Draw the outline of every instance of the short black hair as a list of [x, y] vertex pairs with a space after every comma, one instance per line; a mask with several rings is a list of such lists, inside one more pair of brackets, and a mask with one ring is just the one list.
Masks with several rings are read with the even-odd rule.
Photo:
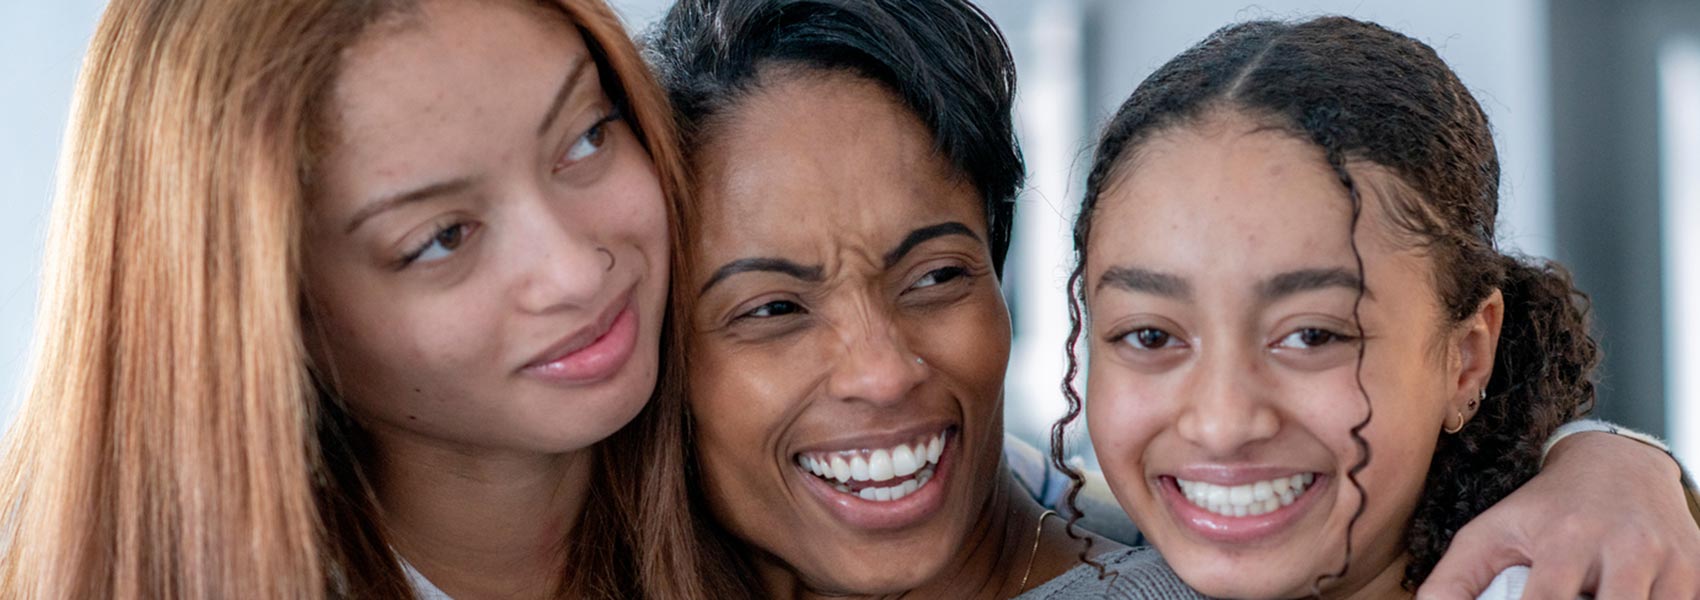
[[644, 35], [645, 54], [672, 100], [687, 153], [700, 149], [716, 118], [732, 111], [737, 103], [760, 86], [763, 67], [792, 66], [825, 71], [847, 71], [886, 87], [929, 128], [935, 146], [982, 196], [994, 266], [1000, 274], [1010, 242], [1015, 198], [1025, 180], [1025, 168], [1016, 139], [1011, 115], [1016, 87], [1014, 63], [1002, 33], [983, 11], [966, 0], [680, 0]]

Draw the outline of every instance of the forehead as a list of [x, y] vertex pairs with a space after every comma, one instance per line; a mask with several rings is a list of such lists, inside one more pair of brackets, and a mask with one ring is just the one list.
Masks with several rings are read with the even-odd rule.
[[769, 74], [755, 91], [737, 101], [735, 108], [712, 127], [711, 138], [694, 158], [698, 168], [703, 225], [699, 239], [710, 255], [741, 255], [785, 250], [794, 255], [835, 243], [870, 245], [879, 253], [911, 230], [946, 218], [963, 222], [985, 235], [979, 195], [935, 147], [928, 128], [881, 85], [850, 75], [813, 73]]
[[[1147, 142], [1100, 200], [1089, 248], [1089, 261], [1098, 271], [1113, 262], [1137, 260], [1142, 266], [1180, 272], [1236, 273], [1322, 266], [1351, 266], [1351, 203], [1344, 188], [1319, 148], [1286, 132], [1269, 129], [1247, 119], [1226, 116], [1164, 132]], [[1359, 224], [1359, 250], [1367, 251], [1385, 236], [1361, 234], [1373, 230], [1377, 214], [1362, 170], [1355, 172], [1366, 210]]]
[[329, 157], [330, 176], [335, 178], [338, 165], [367, 177], [396, 180], [398, 185], [429, 174], [440, 174], [450, 166], [494, 160], [491, 153], [516, 141], [533, 139], [540, 118], [570, 65], [589, 56], [581, 38], [560, 13], [518, 3], [468, 0], [434, 0], [376, 23], [345, 54], [332, 96], [332, 119], [338, 140]]

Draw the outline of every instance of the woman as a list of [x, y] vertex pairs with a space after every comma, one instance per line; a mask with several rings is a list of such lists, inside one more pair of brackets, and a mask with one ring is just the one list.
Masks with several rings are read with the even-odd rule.
[[[874, 2], [684, 0], [675, 5], [646, 42], [678, 113], [701, 201], [690, 274], [678, 278], [689, 302], [678, 309], [689, 330], [690, 406], [704, 501], [744, 548], [754, 578], [773, 596], [908, 594], [915, 597], [1093, 597], [1165, 581], [1143, 577], [1129, 554], [1100, 539], [1090, 546], [1095, 561], [1123, 574], [1107, 581], [1078, 559], [1083, 548], [1011, 477], [1003, 456], [1001, 392], [1010, 331], [998, 283], [1022, 168], [1009, 116], [1014, 92], [1012, 64], [997, 28], [970, 3], [948, 0]], [[1608, 465], [1670, 460], [1650, 452], [1627, 462], [1594, 455]]]
[[117, 0], [109, 6], [92, 43], [77, 94], [61, 197], [55, 208], [34, 378], [7, 455], [0, 576], [6, 598], [270, 598], [455, 596], [704, 597], [728, 594], [700, 559], [684, 489], [674, 364], [657, 360], [666, 306], [670, 247], [678, 245], [682, 172], [664, 99], [610, 10], [599, 2], [351, 2], [312, 0], [247, 3]]
[[[1088, 424], [1107, 478], [1122, 504], [1183, 580], [1205, 595], [1232, 597], [1408, 597], [1431, 573], [1456, 530], [1534, 476], [1544, 439], [1592, 406], [1598, 347], [1587, 331], [1584, 305], [1562, 266], [1509, 256], [1494, 246], [1500, 169], [1486, 116], [1466, 88], [1428, 45], [1372, 24], [1334, 16], [1300, 23], [1255, 22], [1224, 28], [1163, 66], [1139, 87], [1111, 120], [1100, 143], [1075, 233], [1079, 263], [1073, 277], [1076, 329], [1090, 347]], [[1700, 593], [1700, 575], [1678, 553], [1602, 576], [1599, 597], [1691, 598]], [[1693, 534], [1673, 537], [1693, 553]]]

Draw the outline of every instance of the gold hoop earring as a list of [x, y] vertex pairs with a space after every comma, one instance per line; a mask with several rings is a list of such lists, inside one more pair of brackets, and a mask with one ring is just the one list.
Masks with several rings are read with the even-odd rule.
[[1464, 427], [1466, 420], [1461, 409], [1456, 413], [1458, 418], [1458, 424], [1454, 427], [1447, 426], [1443, 422], [1443, 430], [1448, 434], [1456, 434]]

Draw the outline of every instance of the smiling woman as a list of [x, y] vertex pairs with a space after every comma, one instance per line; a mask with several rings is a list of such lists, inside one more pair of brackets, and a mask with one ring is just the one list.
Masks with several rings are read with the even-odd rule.
[[8, 440], [0, 518], [0, 595], [24, 598], [266, 598], [466, 596], [726, 598], [718, 571], [703, 565], [684, 487], [677, 363], [661, 359], [673, 249], [683, 240], [684, 178], [664, 99], [610, 9], [595, 0], [362, 2], [303, 0], [251, 3], [114, 0], [103, 17], [82, 75], [50, 245], [35, 372], [27, 404]]

